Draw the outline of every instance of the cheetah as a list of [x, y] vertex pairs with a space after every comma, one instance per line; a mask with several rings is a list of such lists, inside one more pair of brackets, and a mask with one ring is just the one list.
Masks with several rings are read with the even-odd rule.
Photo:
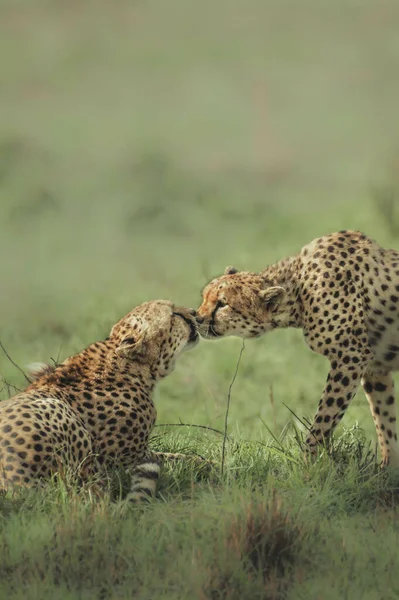
[[155, 495], [161, 464], [164, 460], [181, 458], [185, 455], [151, 452], [148, 447], [148, 439], [156, 418], [156, 411], [152, 398], [156, 383], [172, 371], [177, 358], [182, 352], [195, 346], [199, 339], [193, 310], [175, 306], [169, 301], [158, 300], [145, 303], [135, 308], [113, 326], [109, 336], [104, 340], [93, 343], [84, 350], [55, 367], [33, 365], [34, 379], [24, 391], [7, 400], [0, 402], [0, 487], [2, 491], [16, 487], [29, 487], [67, 467], [84, 480], [103, 470], [117, 466], [129, 470], [132, 475], [131, 486], [126, 500], [138, 503]]
[[376, 428], [383, 465], [399, 467], [399, 450], [397, 440], [395, 398], [392, 372], [399, 369], [399, 252], [382, 248], [373, 240], [358, 231], [341, 231], [315, 239], [294, 255], [284, 259], [258, 273], [240, 271], [228, 266], [223, 275], [212, 280], [203, 290], [203, 301], [197, 312], [197, 322], [201, 336], [210, 340], [230, 335], [245, 338], [255, 338], [278, 328], [294, 327], [303, 329], [304, 340], [313, 351], [326, 357], [331, 362], [327, 380], [306, 442], [311, 453], [330, 435], [343, 416], [361, 383], [369, 404]]

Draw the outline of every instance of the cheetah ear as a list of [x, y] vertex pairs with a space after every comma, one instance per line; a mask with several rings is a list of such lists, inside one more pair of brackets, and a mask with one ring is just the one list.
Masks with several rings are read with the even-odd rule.
[[231, 266], [227, 266], [225, 269], [224, 274], [226, 275], [230, 275], [235, 274], [239, 272], [235, 267]]
[[116, 347], [116, 354], [125, 358], [133, 358], [141, 353], [143, 348], [143, 336], [137, 337], [127, 336], [121, 340], [120, 344]]
[[280, 286], [273, 286], [259, 291], [259, 297], [268, 308], [275, 308], [279, 304], [280, 304], [284, 297], [286, 293], [284, 288]]

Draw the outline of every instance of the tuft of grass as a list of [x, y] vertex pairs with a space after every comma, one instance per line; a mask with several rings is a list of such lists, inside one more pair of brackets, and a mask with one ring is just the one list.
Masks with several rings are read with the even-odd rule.
[[274, 492], [269, 500], [256, 505], [251, 504], [244, 506], [242, 512], [236, 515], [229, 526], [224, 545], [223, 552], [216, 551], [214, 564], [210, 568], [209, 578], [204, 584], [204, 596], [213, 600], [237, 599], [249, 597], [248, 588], [256, 587], [264, 600], [277, 600], [288, 588], [292, 580], [294, 567], [298, 567], [298, 550], [304, 536], [304, 531], [295, 520], [294, 516], [290, 516], [282, 507], [282, 500]]

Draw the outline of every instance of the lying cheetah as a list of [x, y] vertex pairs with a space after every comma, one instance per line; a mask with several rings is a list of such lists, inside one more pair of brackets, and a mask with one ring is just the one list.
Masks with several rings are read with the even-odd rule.
[[203, 291], [203, 300], [197, 314], [200, 335], [209, 339], [230, 335], [246, 338], [257, 337], [277, 328], [294, 327], [303, 329], [305, 341], [312, 350], [327, 357], [330, 362], [330, 371], [307, 441], [311, 449], [329, 435], [344, 415], [361, 382], [372, 412], [379, 440], [383, 463], [399, 467], [399, 450], [397, 440], [395, 403], [392, 372], [399, 369], [399, 253], [393, 250], [384, 249], [371, 239], [359, 232], [341, 231], [314, 240], [295, 255], [268, 267], [260, 273], [240, 272], [229, 266], [223, 275], [211, 281]]
[[114, 326], [108, 338], [92, 344], [86, 349], [54, 368], [36, 369], [35, 378], [26, 390], [10, 399], [0, 403], [0, 490], [16, 486], [31, 486], [37, 479], [46, 477], [68, 465], [84, 479], [94, 474], [103, 465], [107, 467], [122, 466], [132, 471], [132, 482], [128, 499], [136, 502], [154, 494], [162, 460], [183, 457], [183, 455], [151, 452], [148, 448], [148, 438], [157, 416], [152, 397], [156, 382], [170, 373], [179, 354], [198, 342], [194, 311], [160, 300], [146, 303], [134, 309]]

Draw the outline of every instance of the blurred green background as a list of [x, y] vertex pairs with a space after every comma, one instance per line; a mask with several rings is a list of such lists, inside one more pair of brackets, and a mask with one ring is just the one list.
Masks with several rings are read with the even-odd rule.
[[[67, 356], [108, 333], [113, 323], [136, 304], [157, 297], [197, 307], [202, 286], [228, 264], [255, 271], [301, 248], [313, 238], [343, 228], [361, 229], [384, 245], [399, 248], [399, 70], [399, 4], [394, 0], [201, 0], [117, 0], [111, 3], [100, 0], [0, 0], [0, 340], [18, 364]], [[267, 433], [265, 423], [276, 433], [292, 417], [286, 405], [300, 415], [313, 416], [328, 368], [327, 361], [306, 349], [299, 331], [281, 331], [260, 340], [247, 342], [232, 397], [230, 426], [251, 437]], [[156, 395], [160, 422], [182, 421], [222, 426], [228, 389], [242, 342], [232, 339], [204, 343], [182, 358], [175, 373], [161, 384]], [[357, 420], [372, 434], [373, 426], [366, 401], [360, 392], [343, 421], [347, 426]], [[0, 352], [0, 376], [19, 387], [23, 377]]]

